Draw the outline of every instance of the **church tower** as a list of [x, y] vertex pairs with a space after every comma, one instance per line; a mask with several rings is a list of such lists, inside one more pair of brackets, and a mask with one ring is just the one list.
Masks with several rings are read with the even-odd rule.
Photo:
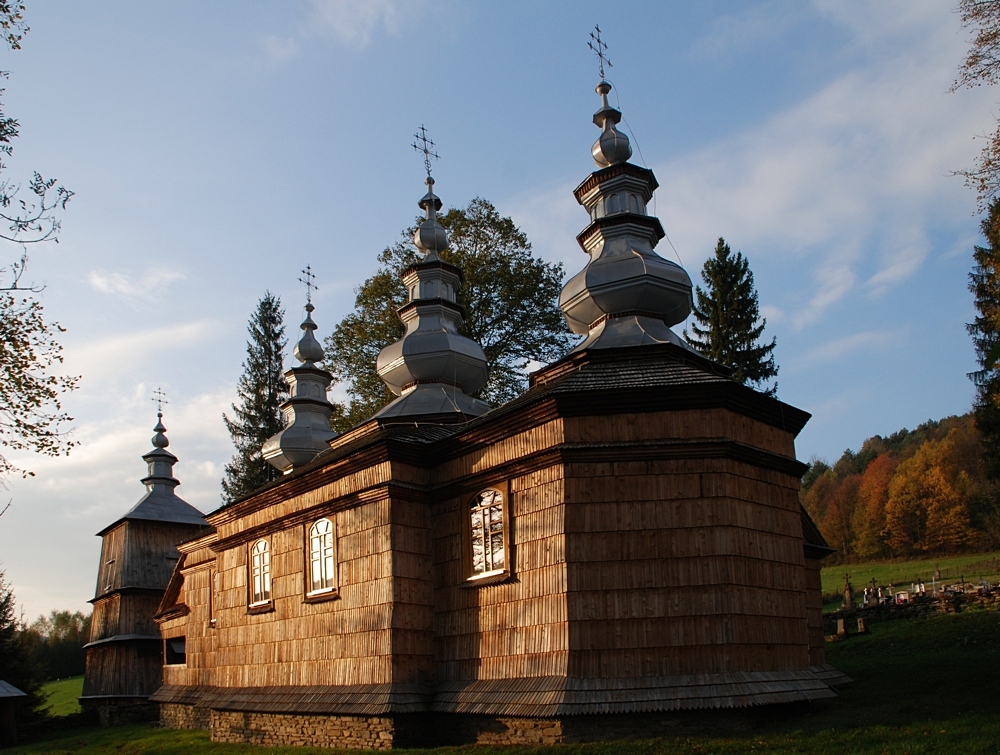
[[301, 325], [302, 335], [292, 352], [301, 364], [286, 371], [285, 378], [288, 383], [290, 396], [281, 406], [285, 419], [286, 427], [263, 444], [262, 453], [265, 460], [285, 474], [311, 461], [328, 448], [327, 442], [338, 435], [329, 427], [333, 408], [327, 397], [327, 391], [332, 381], [332, 375], [316, 364], [323, 359], [323, 348], [314, 335], [317, 326], [310, 316], [315, 309], [311, 299], [313, 273], [308, 265], [303, 272], [307, 289], [306, 314]]
[[578, 243], [591, 258], [585, 268], [566, 283], [558, 301], [572, 332], [587, 336], [575, 351], [668, 343], [687, 347], [669, 327], [684, 321], [691, 310], [691, 279], [682, 267], [657, 255], [654, 248], [665, 233], [658, 218], [647, 213], [647, 206], [658, 184], [652, 171], [628, 162], [632, 152], [627, 136], [616, 129], [623, 115], [607, 102], [612, 86], [605, 79], [601, 78], [596, 90], [601, 97], [601, 105], [592, 120], [603, 131], [591, 150], [598, 168], [574, 190], [574, 196], [590, 215], [590, 223], [577, 237]]
[[425, 155], [427, 193], [418, 203], [426, 216], [415, 232], [414, 242], [423, 259], [404, 270], [401, 276], [408, 293], [408, 303], [397, 311], [407, 330], [400, 340], [385, 347], [377, 358], [377, 373], [398, 398], [378, 412], [374, 417], [384, 420], [404, 419], [408, 421], [428, 419], [438, 423], [462, 421], [483, 415], [491, 408], [488, 404], [471, 396], [486, 385], [488, 374], [487, 359], [480, 345], [459, 333], [465, 317], [464, 309], [456, 302], [456, 295], [462, 283], [462, 272], [439, 257], [448, 248], [448, 234], [436, 218], [443, 204], [434, 193], [430, 161], [432, 143], [422, 127], [418, 137], [423, 146], [413, 145]]
[[[147, 492], [131, 510], [97, 534], [103, 540], [93, 607], [90, 641], [86, 646], [86, 668], [81, 705], [88, 710], [96, 709], [103, 725], [156, 718], [157, 706], [148, 704], [148, 698], [161, 684], [164, 649], [153, 619], [179, 555], [176, 544], [198, 534], [208, 527], [201, 513], [176, 495], [175, 489], [180, 483], [173, 475], [173, 466], [179, 459], [166, 449], [169, 444], [159, 411], [152, 441], [153, 449], [142, 457], [148, 466], [148, 475], [141, 480]], [[168, 652], [183, 652], [183, 648], [168, 648]]]

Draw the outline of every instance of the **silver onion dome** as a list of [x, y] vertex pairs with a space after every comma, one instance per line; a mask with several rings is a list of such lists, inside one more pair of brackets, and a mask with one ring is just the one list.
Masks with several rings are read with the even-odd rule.
[[438, 258], [438, 255], [448, 247], [448, 235], [437, 219], [437, 213], [442, 207], [442, 201], [433, 193], [434, 179], [429, 175], [424, 183], [428, 186], [428, 193], [417, 203], [425, 212], [425, 220], [421, 222], [414, 234], [414, 242], [418, 250], [425, 255], [425, 261], [431, 261]]
[[408, 302], [397, 311], [406, 329], [402, 339], [383, 348], [377, 359], [377, 370], [380, 377], [398, 398], [374, 415], [384, 420], [422, 417], [434, 422], [483, 415], [491, 407], [472, 396], [485, 386], [489, 374], [487, 359], [480, 345], [459, 333], [464, 320], [464, 309], [455, 301], [462, 282], [461, 270], [438, 257], [449, 246], [447, 233], [437, 220], [437, 213], [442, 207], [441, 201], [433, 192], [434, 179], [427, 175], [428, 192], [418, 203], [427, 215], [415, 232], [414, 242], [424, 258], [402, 272], [401, 277], [408, 294]]
[[594, 123], [602, 129], [602, 133], [592, 148], [592, 154], [597, 165], [603, 167], [624, 163], [632, 156], [632, 150], [628, 139], [626, 135], [618, 131], [616, 127], [622, 117], [621, 112], [610, 106], [607, 96], [613, 87], [607, 81], [601, 80], [594, 91], [601, 95], [602, 106], [593, 116]]
[[327, 391], [332, 381], [332, 375], [315, 364], [323, 359], [323, 349], [313, 334], [317, 327], [311, 316], [315, 308], [308, 299], [301, 327], [303, 334], [292, 352], [302, 364], [286, 371], [284, 375], [289, 387], [289, 397], [280, 407], [285, 419], [285, 428], [267, 440], [262, 447], [262, 455], [267, 462], [286, 474], [311, 461], [328, 448], [328, 442], [338, 435], [329, 428], [333, 405], [327, 400]]
[[322, 361], [324, 354], [323, 348], [313, 335], [317, 327], [310, 315], [316, 309], [309, 301], [305, 306], [306, 314], [300, 327], [304, 333], [293, 349], [294, 356], [305, 366], [314, 366], [314, 362]]
[[588, 337], [574, 350], [621, 347], [669, 342], [682, 346], [686, 345], [669, 327], [684, 321], [690, 312], [692, 284], [687, 272], [680, 266], [657, 255], [653, 248], [665, 234], [659, 220], [647, 213], [647, 206], [658, 184], [652, 170], [627, 162], [632, 153], [627, 137], [615, 128], [622, 114], [607, 103], [611, 85], [602, 79], [595, 90], [601, 97], [601, 107], [594, 116], [594, 123], [603, 130], [591, 153], [599, 167], [573, 191], [579, 203], [587, 209], [591, 222], [576, 238], [590, 258], [585, 268], [570, 279], [561, 291], [559, 302], [570, 330]]
[[165, 434], [166, 428], [162, 422], [162, 412], [157, 412], [157, 422], [153, 429], [155, 434], [151, 440], [152, 444], [155, 448], [162, 449], [166, 448], [169, 444], [169, 441]]

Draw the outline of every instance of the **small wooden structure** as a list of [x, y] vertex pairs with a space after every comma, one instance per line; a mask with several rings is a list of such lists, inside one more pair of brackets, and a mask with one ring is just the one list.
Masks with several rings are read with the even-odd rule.
[[178, 459], [166, 450], [167, 442], [162, 424], [158, 420], [153, 441], [154, 449], [142, 457], [149, 466], [149, 473], [142, 481], [147, 487], [147, 493], [127, 514], [98, 533], [103, 542], [93, 607], [90, 641], [86, 646], [86, 666], [83, 693], [79, 701], [84, 709], [96, 709], [103, 725], [157, 717], [158, 709], [148, 703], [149, 696], [161, 685], [163, 660], [160, 637], [153, 619], [179, 555], [175, 544], [202, 531], [206, 525], [201, 513], [173, 493], [179, 482], [173, 477], [172, 468]]
[[0, 747], [13, 746], [17, 744], [17, 735], [15, 702], [17, 698], [28, 696], [24, 692], [5, 681], [0, 680]]

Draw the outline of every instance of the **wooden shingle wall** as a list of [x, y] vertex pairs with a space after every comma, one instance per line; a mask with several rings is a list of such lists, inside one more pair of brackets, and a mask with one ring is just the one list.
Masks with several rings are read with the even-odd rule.
[[161, 686], [162, 678], [162, 657], [159, 651], [159, 643], [155, 640], [116, 642], [87, 649], [83, 697], [117, 697], [148, 696]]
[[805, 561], [807, 590], [806, 599], [806, 608], [808, 613], [809, 641], [809, 656], [811, 667], [826, 664], [824, 632], [822, 613], [822, 592], [821, 573], [822, 563], [819, 559], [806, 557]]
[[[432, 673], [432, 575], [429, 513], [426, 504], [409, 496], [396, 496], [383, 485], [391, 476], [397, 482], [425, 474], [397, 464], [394, 472], [387, 461], [365, 468], [276, 506], [224, 515], [217, 532], [219, 539], [230, 538], [217, 547], [218, 589], [215, 595], [214, 685], [225, 687], [329, 686], [428, 681]], [[314, 601], [306, 596], [306, 527], [322, 515], [333, 520], [336, 536], [337, 592], [327, 600]], [[248, 611], [247, 574], [248, 548], [259, 536], [269, 539], [272, 610]], [[356, 495], [361, 487], [367, 490], [366, 500], [343, 503], [336, 498]], [[206, 602], [208, 597], [192, 596], [193, 601]]]
[[435, 596], [435, 647], [439, 681], [500, 679], [565, 675], [568, 646], [566, 603], [566, 562], [564, 548], [564, 485], [561, 464], [523, 475], [501, 485], [509, 494], [508, 512], [512, 512], [508, 559], [512, 559], [513, 578], [501, 584], [483, 585], [468, 582], [463, 551], [463, 539], [467, 537], [469, 509], [477, 490], [471, 490], [435, 504], [434, 533], [435, 569], [438, 581]]
[[[567, 464], [566, 515], [570, 637], [570, 677], [603, 678], [802, 669], [808, 665], [804, 562], [796, 477], [725, 458], [628, 461], [627, 448], [617, 456], [609, 448], [607, 462]], [[573, 418], [566, 421], [568, 443], [644, 442], [723, 437], [784, 455], [792, 452], [792, 435], [721, 409], [700, 412], [655, 413], [607, 418]]]
[[156, 592], [143, 592], [112, 593], [94, 601], [90, 633], [90, 642], [102, 640], [125, 634], [135, 634], [153, 637], [157, 636], [159, 631], [153, 620], [153, 616], [159, 604], [160, 597]]

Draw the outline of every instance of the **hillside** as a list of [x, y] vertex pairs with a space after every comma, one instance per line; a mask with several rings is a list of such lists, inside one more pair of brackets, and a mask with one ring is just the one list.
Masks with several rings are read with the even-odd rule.
[[981, 454], [981, 441], [971, 414], [925, 422], [912, 431], [904, 429], [887, 437], [875, 436], [865, 440], [858, 452], [847, 449], [834, 465], [814, 459], [803, 478], [800, 500], [836, 552], [826, 563], [985, 551], [1000, 548], [1000, 488], [985, 477]]

